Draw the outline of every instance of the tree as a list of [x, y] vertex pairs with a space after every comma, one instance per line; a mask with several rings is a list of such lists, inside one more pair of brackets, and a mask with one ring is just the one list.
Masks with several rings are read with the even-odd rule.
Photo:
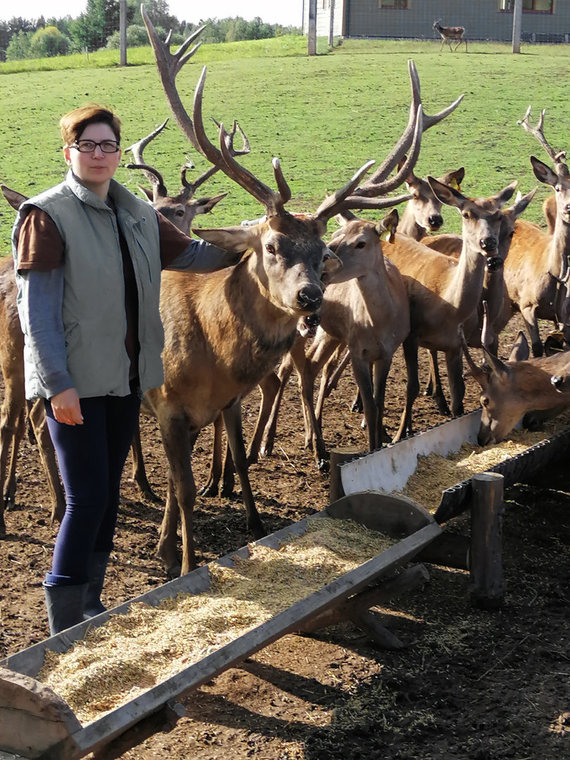
[[86, 49], [92, 51], [105, 46], [106, 40], [114, 31], [119, 30], [119, 17], [120, 13], [119, 0], [88, 0], [87, 9], [79, 18], [70, 24], [70, 31], [75, 47], [80, 50]]
[[33, 32], [20, 31], [15, 34], [12, 37], [6, 51], [6, 61], [22, 60], [30, 57], [30, 45]]
[[30, 57], [34, 58], [53, 57], [67, 54], [69, 47], [69, 40], [54, 26], [47, 26], [44, 28], [40, 29], [33, 34], [30, 41]]

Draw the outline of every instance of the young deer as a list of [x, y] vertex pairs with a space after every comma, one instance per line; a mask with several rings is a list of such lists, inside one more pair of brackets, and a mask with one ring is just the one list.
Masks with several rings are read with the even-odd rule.
[[496, 444], [503, 440], [520, 420], [530, 413], [540, 411], [549, 412], [551, 417], [570, 406], [570, 393], [567, 378], [570, 374], [570, 351], [557, 352], [549, 356], [529, 358], [529, 345], [524, 333], [520, 332], [507, 362], [502, 361], [484, 347], [486, 362], [481, 366], [476, 366], [464, 341], [464, 351], [470, 370], [469, 374], [478, 382], [482, 390], [481, 397], [482, 415], [478, 438], [479, 445]]
[[[16, 465], [20, 444], [25, 431], [26, 416], [32, 427], [46, 475], [52, 504], [51, 521], [61, 521], [65, 508], [65, 501], [56, 463], [55, 454], [45, 419], [43, 400], [38, 400], [32, 404], [26, 403], [24, 385], [24, 363], [23, 358], [24, 340], [17, 309], [17, 288], [12, 255], [3, 260], [0, 267], [0, 330], [2, 337], [0, 344], [0, 367], [3, 375], [5, 392], [1, 410], [0, 432], [0, 537], [5, 535], [4, 509], [14, 505], [16, 489]], [[9, 204], [16, 210], [28, 198], [2, 184], [1, 190]]]
[[[504, 313], [510, 310], [510, 302], [504, 281], [504, 265], [514, 232], [516, 220], [528, 206], [536, 192], [536, 188], [524, 196], [519, 196], [512, 207], [503, 211], [499, 233], [497, 257], [489, 259], [485, 271], [481, 299], [477, 308], [463, 322], [463, 332], [469, 346], [480, 348], [481, 342], [483, 319], [483, 301], [486, 305], [486, 347], [496, 354], [498, 350], [498, 336], [505, 324]], [[430, 351], [430, 378], [426, 395], [433, 396], [440, 411], [444, 414], [450, 414], [443, 391], [438, 364], [437, 351]], [[460, 235], [442, 234], [423, 238], [421, 242], [432, 249], [459, 259], [462, 248], [462, 239]]]
[[[433, 22], [433, 29], [439, 33], [441, 38], [440, 52], [446, 42], [447, 43], [451, 52], [454, 52], [463, 42], [465, 45], [465, 52], [467, 52], [467, 40], [464, 36], [465, 32], [465, 28], [460, 26], [441, 26], [441, 19], [440, 19]], [[454, 48], [453, 45], [454, 41], [456, 43]]]
[[410, 387], [405, 411], [395, 441], [412, 432], [412, 405], [419, 392], [418, 365], [418, 346], [445, 353], [451, 396], [451, 410], [454, 416], [463, 413], [464, 381], [458, 327], [476, 310], [481, 297], [485, 270], [488, 262], [497, 258], [502, 213], [499, 209], [513, 194], [516, 183], [512, 183], [496, 195], [489, 198], [470, 198], [432, 178], [428, 178], [433, 190], [443, 203], [456, 207], [463, 217], [462, 232], [462, 250], [458, 259], [441, 254], [420, 243], [398, 235], [388, 254], [403, 275], [407, 285], [411, 311], [411, 332], [403, 345]]
[[[566, 297], [566, 289], [562, 284], [567, 272], [570, 253], [570, 175], [563, 151], [555, 151], [548, 143], [543, 134], [544, 111], [542, 111], [538, 124], [533, 127], [529, 122], [530, 106], [521, 122], [524, 129], [537, 138], [551, 158], [554, 165], [552, 169], [532, 155], [530, 159], [535, 176], [540, 182], [552, 186], [555, 191], [556, 214], [552, 232], [545, 232], [533, 224], [520, 220], [516, 224], [504, 272], [505, 281], [512, 307], [520, 312], [526, 326], [531, 342], [532, 355], [541, 357], [543, 350], [538, 324], [539, 318], [553, 321], [556, 330], [567, 321], [568, 301]], [[552, 210], [552, 200], [547, 207]]]

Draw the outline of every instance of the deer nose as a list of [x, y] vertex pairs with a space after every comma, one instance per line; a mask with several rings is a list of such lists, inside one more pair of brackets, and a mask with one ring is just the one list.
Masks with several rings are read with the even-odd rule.
[[321, 288], [315, 285], [307, 285], [298, 292], [297, 299], [298, 304], [302, 310], [309, 312], [314, 312], [322, 305], [323, 295]]
[[480, 240], [480, 246], [482, 250], [488, 253], [492, 253], [496, 251], [497, 247], [497, 238], [490, 236]]
[[428, 220], [430, 227], [430, 229], [435, 230], [439, 229], [442, 225], [443, 223], [443, 219], [441, 215], [431, 215]]

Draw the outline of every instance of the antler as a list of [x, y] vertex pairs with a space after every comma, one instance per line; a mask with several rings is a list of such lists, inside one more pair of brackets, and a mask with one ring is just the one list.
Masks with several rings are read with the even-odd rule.
[[527, 132], [535, 137], [542, 145], [550, 158], [558, 167], [562, 166], [568, 173], [568, 168], [565, 163], [566, 155], [566, 150], [555, 151], [550, 145], [546, 139], [543, 130], [545, 110], [542, 108], [538, 123], [533, 127], [530, 122], [531, 106], [530, 104], [522, 120], [517, 121], [517, 124], [521, 125]]
[[423, 132], [440, 122], [456, 109], [463, 98], [461, 94], [451, 105], [434, 115], [423, 114], [422, 127], [416, 146], [410, 153], [393, 178], [387, 181], [387, 178], [415, 142], [415, 137], [418, 113], [422, 107], [420, 81], [414, 61], [409, 59], [408, 64], [412, 96], [408, 123], [403, 133], [391, 152], [384, 161], [365, 183], [355, 191], [355, 195], [370, 197], [384, 195], [401, 185], [415, 165], [419, 152]]

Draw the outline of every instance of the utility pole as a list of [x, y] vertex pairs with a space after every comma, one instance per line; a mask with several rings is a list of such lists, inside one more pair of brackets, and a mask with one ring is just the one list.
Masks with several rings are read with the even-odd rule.
[[330, 0], [330, 14], [329, 33], [328, 44], [331, 49], [333, 48], [334, 40], [334, 20], [335, 0]]
[[512, 46], [512, 51], [514, 55], [520, 53], [520, 44], [522, 21], [522, 0], [514, 0], [513, 19]]
[[120, 14], [119, 20], [120, 24], [120, 66], [126, 66], [127, 64], [127, 0], [120, 0], [119, 10]]
[[317, 39], [317, 26], [316, 22], [317, 16], [317, 0], [309, 0], [308, 29], [308, 56], [316, 55]]

